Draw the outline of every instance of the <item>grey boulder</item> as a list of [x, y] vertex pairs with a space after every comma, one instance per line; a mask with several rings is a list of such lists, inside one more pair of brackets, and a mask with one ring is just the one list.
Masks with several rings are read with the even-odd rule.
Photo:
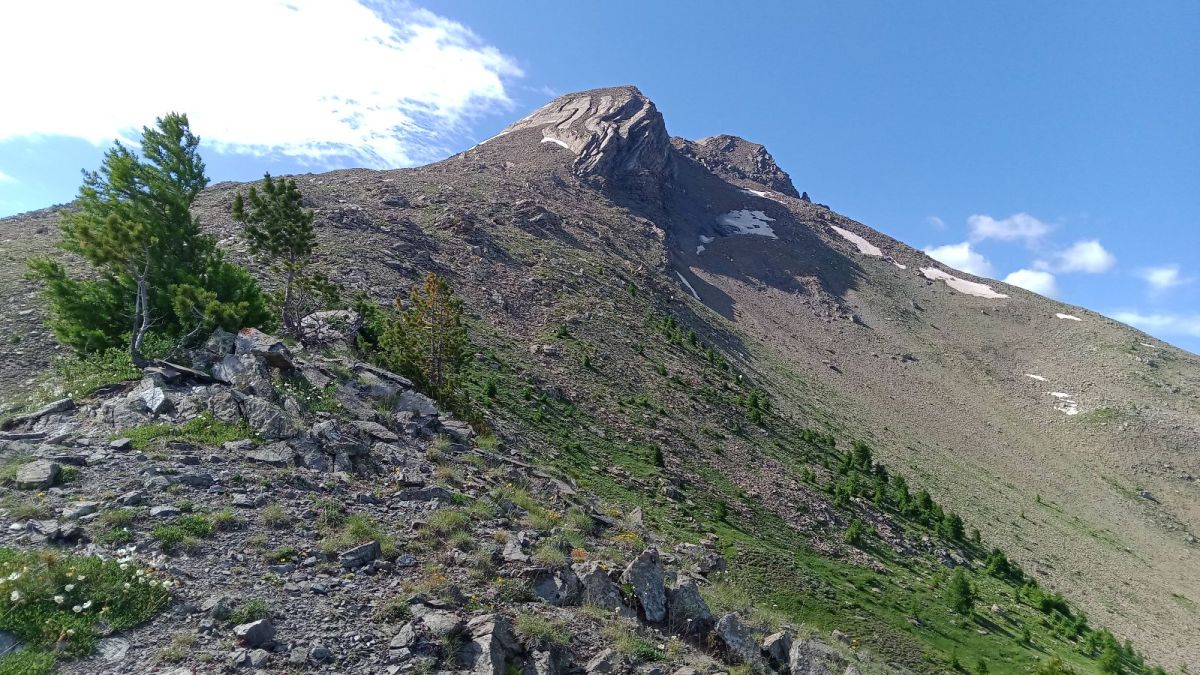
[[715, 632], [718, 642], [733, 660], [747, 665], [756, 672], [766, 672], [767, 668], [760, 651], [759, 646], [751, 636], [749, 630], [742, 622], [737, 614], [730, 613], [721, 617], [716, 625]]
[[674, 588], [667, 591], [668, 614], [671, 626], [675, 630], [685, 634], [694, 635], [704, 634], [713, 628], [714, 617], [700, 593], [698, 584], [692, 579], [685, 579]]
[[241, 409], [248, 424], [256, 433], [265, 438], [273, 440], [283, 439], [295, 435], [296, 430], [292, 422], [282, 408], [263, 398], [256, 396], [248, 396], [241, 402]]
[[380, 542], [376, 541], [372, 541], [365, 544], [360, 545], [350, 549], [340, 554], [339, 559], [341, 566], [345, 569], [355, 569], [371, 562], [378, 558], [382, 554]]
[[291, 354], [287, 347], [278, 339], [254, 328], [244, 328], [235, 336], [234, 353], [238, 355], [248, 354], [260, 358], [271, 366], [290, 371], [294, 366]]
[[664, 582], [664, 574], [657, 549], [652, 547], [646, 550], [627, 566], [622, 576], [623, 581], [632, 585], [635, 594], [641, 604], [646, 621], [652, 623], [661, 623], [666, 617], [667, 609]]
[[295, 452], [286, 442], [281, 441], [261, 447], [254, 448], [245, 453], [245, 457], [249, 460], [277, 467], [283, 467], [291, 465]]
[[273, 625], [269, 619], [262, 619], [252, 622], [235, 626], [233, 630], [235, 636], [242, 642], [248, 646], [256, 648], [271, 643], [275, 635], [275, 630]]
[[51, 487], [61, 474], [61, 467], [58, 463], [46, 460], [36, 460], [20, 466], [15, 477], [16, 486], [20, 489], [43, 489]]

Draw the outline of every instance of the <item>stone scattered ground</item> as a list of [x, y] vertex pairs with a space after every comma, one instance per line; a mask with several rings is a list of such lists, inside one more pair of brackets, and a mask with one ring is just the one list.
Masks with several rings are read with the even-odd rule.
[[665, 550], [636, 519], [604, 513], [565, 482], [517, 461], [491, 438], [480, 438], [398, 376], [349, 358], [293, 352], [271, 337], [248, 328], [237, 336], [218, 332], [187, 365], [212, 369], [215, 377], [167, 365], [150, 369], [143, 378], [76, 403], [68, 398], [6, 422], [0, 436], [0, 460], [14, 470], [2, 502], [8, 517], [0, 545], [22, 548], [48, 545], [82, 554], [139, 560], [175, 584], [174, 601], [162, 615], [142, 627], [103, 638], [92, 657], [61, 661], [61, 673], [298, 672], [387, 673], [447, 670], [485, 674], [592, 672], [691, 673], [720, 671], [737, 662], [760, 672], [848, 673], [879, 668], [868, 656], [785, 631], [764, 639], [735, 614], [713, 616], [699, 590], [725, 571], [726, 561], [709, 543]]

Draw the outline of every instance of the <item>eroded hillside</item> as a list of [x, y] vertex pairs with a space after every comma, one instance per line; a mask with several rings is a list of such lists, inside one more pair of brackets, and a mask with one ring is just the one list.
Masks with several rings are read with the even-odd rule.
[[[467, 302], [478, 347], [471, 378], [486, 421], [514, 452], [618, 510], [639, 509], [647, 527], [671, 543], [711, 541], [729, 558], [730, 609], [756, 607], [761, 628], [791, 622], [843, 634], [896, 668], [938, 672], [952, 654], [987, 657], [991, 672], [1019, 672], [1053, 653], [1086, 670], [1096, 667], [1057, 615], [1033, 607], [1012, 581], [983, 573], [989, 548], [999, 546], [1044, 588], [1063, 592], [1096, 627], [1105, 626], [1169, 668], [1200, 661], [1200, 580], [1194, 572], [1200, 496], [1194, 441], [1200, 436], [1197, 358], [1091, 312], [945, 268], [917, 251], [804, 198], [763, 148], [727, 135], [695, 142], [672, 139], [654, 105], [630, 87], [563, 96], [470, 151], [418, 170], [357, 170], [296, 177], [317, 216], [321, 265], [342, 285], [387, 303], [430, 271], [446, 276]], [[38, 295], [20, 277], [22, 260], [54, 241], [54, 211], [3, 220], [7, 346], [3, 386], [22, 395], [53, 352]], [[866, 443], [887, 470], [979, 530], [983, 541], [945, 539], [929, 513], [898, 498], [891, 478], [877, 497], [878, 469], [851, 461], [854, 441]], [[197, 209], [204, 225], [248, 265], [228, 207], [239, 184], [218, 184], [202, 193]], [[965, 622], [946, 609], [940, 594], [955, 565], [976, 570], [981, 620]], [[855, 519], [871, 530], [857, 545], [845, 536]]]

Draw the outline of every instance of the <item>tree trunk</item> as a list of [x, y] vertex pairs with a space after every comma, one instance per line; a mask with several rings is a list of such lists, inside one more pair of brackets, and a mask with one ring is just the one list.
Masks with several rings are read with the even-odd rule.
[[145, 335], [149, 330], [151, 323], [148, 294], [148, 285], [147, 281], [149, 262], [136, 274], [137, 286], [137, 296], [135, 301], [134, 328], [130, 345], [130, 355], [133, 365], [138, 368], [145, 368], [152, 364], [142, 353], [142, 347]]
[[294, 270], [289, 267], [285, 279], [285, 285], [282, 312], [283, 325], [285, 333], [297, 338], [301, 338], [300, 324], [299, 317], [294, 316], [297, 312], [294, 306], [294, 282], [296, 274]]

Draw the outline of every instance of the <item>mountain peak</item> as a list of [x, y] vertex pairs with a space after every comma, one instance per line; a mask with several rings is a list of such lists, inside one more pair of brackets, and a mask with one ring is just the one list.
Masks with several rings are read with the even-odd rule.
[[787, 172], [780, 168], [763, 145], [751, 142], [736, 136], [722, 134], [694, 141], [676, 138], [672, 142], [682, 154], [697, 161], [709, 170], [725, 179], [739, 179], [748, 180], [793, 197], [800, 197]]
[[611, 182], [650, 186], [656, 186], [671, 175], [670, 142], [662, 116], [653, 103], [635, 87], [629, 85], [571, 93], [561, 96], [507, 128], [505, 134], [537, 128], [541, 133], [541, 142], [559, 145], [575, 154], [575, 172], [582, 177], [596, 176]]

